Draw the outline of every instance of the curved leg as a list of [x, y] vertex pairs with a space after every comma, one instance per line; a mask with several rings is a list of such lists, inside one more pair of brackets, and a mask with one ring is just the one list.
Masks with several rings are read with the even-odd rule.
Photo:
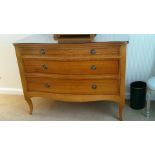
[[149, 118], [150, 118], [150, 100], [151, 94], [151, 90], [148, 90], [147, 95], [148, 98], [147, 99], [146, 112], [146, 117]]
[[119, 110], [118, 117], [120, 121], [123, 121], [123, 110], [125, 102], [125, 98], [123, 96], [119, 104]]
[[29, 98], [25, 98], [25, 99], [27, 102], [29, 106], [29, 114], [32, 114], [33, 109], [33, 105], [31, 99]]
[[120, 121], [124, 120], [123, 119], [122, 112], [123, 114], [123, 107], [120, 103], [119, 105], [119, 115], [118, 113], [119, 117], [118, 115]]

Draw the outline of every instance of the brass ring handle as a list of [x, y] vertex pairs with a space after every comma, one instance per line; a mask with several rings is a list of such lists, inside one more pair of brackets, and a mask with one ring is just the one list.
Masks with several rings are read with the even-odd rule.
[[97, 66], [96, 68], [96, 65], [92, 65], [91, 68], [91, 70], [96, 70]]
[[40, 49], [40, 54], [43, 55], [47, 54], [45, 53], [45, 49], [43, 48]]
[[97, 85], [96, 84], [92, 84], [92, 89], [97, 89]]
[[94, 49], [93, 48], [90, 52], [90, 54], [95, 55], [96, 54], [96, 50]]
[[44, 87], [49, 88], [50, 88], [50, 86], [47, 82], [46, 84], [45, 82]]
[[42, 65], [43, 69], [48, 69], [48, 65], [46, 64], [44, 64]]

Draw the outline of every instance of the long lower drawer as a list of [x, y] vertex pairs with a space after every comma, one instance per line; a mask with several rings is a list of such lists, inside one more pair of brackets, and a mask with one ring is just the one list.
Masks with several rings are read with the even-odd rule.
[[119, 80], [117, 79], [59, 79], [51, 78], [31, 77], [27, 77], [27, 87], [28, 91], [33, 92], [43, 92], [63, 94], [93, 94], [114, 95], [118, 95], [119, 93]]

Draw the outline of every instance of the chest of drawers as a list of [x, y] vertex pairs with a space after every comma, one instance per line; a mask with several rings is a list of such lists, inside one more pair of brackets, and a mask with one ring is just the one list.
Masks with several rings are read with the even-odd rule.
[[122, 119], [122, 113], [125, 102], [125, 72], [126, 50], [126, 46], [127, 42], [95, 42], [97, 43], [65, 44], [61, 44], [53, 43], [55, 44], [37, 43], [33, 44], [29, 43], [18, 43], [14, 44], [16, 51], [17, 58], [21, 77], [22, 83], [25, 99], [28, 102], [30, 110], [31, 115], [33, 110], [33, 105], [31, 99], [33, 97], [46, 97], [50, 98], [54, 100], [70, 102], [83, 102], [92, 101], [107, 100], [114, 101], [118, 103], [119, 111], [118, 116], [121, 121]]

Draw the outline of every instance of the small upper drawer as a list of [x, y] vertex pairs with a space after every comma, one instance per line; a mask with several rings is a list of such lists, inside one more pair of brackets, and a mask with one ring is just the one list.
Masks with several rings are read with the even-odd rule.
[[48, 56], [71, 56], [75, 57], [80, 56], [85, 56], [85, 55], [89, 56], [94, 57], [97, 55], [109, 56], [110, 55], [115, 56], [119, 56], [120, 50], [120, 46], [116, 45], [112, 45], [99, 43], [92, 43], [88, 44], [61, 44], [43, 45], [36, 45], [26, 46], [20, 47], [22, 56], [26, 55]]
[[119, 72], [119, 60], [117, 59], [100, 61], [57, 61], [43, 60], [27, 59], [23, 59], [25, 72], [30, 73], [39, 73], [58, 74], [67, 74], [84, 75], [89, 74], [93, 75], [102, 74], [118, 74]]

